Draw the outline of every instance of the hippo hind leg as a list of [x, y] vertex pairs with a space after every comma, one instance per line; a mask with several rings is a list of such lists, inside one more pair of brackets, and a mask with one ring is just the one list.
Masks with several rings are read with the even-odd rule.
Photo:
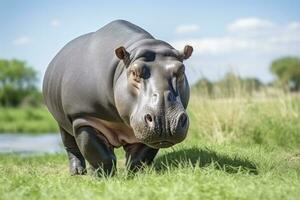
[[160, 149], [155, 149], [147, 146], [147, 145], [140, 143], [137, 143], [133, 144], [128, 144], [124, 146], [123, 147], [126, 153], [126, 163], [127, 169], [133, 172], [135, 172], [142, 168], [142, 167], [146, 165], [150, 165], [154, 159], [159, 150]]
[[89, 163], [98, 176], [109, 176], [113, 175], [116, 169], [116, 158], [112, 148], [109, 144], [106, 139], [102, 134], [92, 127], [88, 126], [83, 126], [75, 130], [75, 139], [81, 152], [85, 158]]
[[60, 127], [61, 138], [67, 152], [69, 160], [69, 167], [71, 175], [81, 175], [86, 174], [86, 166], [84, 158], [79, 149], [77, 145], [74, 137], [63, 129], [63, 128]]

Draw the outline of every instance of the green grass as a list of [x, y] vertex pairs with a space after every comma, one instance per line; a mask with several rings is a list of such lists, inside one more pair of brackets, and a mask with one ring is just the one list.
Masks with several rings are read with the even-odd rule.
[[[230, 98], [209, 98], [193, 94], [189, 105], [190, 127], [187, 139], [173, 148], [161, 150], [155, 160], [154, 165], [133, 176], [127, 173], [124, 167], [124, 154], [120, 148], [116, 150], [118, 161], [118, 171], [115, 177], [107, 178], [95, 178], [91, 174], [84, 176], [69, 176], [67, 158], [65, 154], [30, 156], [6, 154], [0, 156], [0, 199], [181, 199], [281, 199], [299, 199], [300, 192], [300, 98], [295, 95], [263, 95], [258, 97], [242, 96], [237, 96]], [[40, 115], [49, 116], [45, 109], [39, 109]], [[18, 112], [10, 110], [9, 113]]]
[[208, 145], [202, 144], [192, 145], [187, 141], [173, 149], [161, 150], [153, 166], [133, 176], [127, 174], [124, 168], [124, 155], [118, 150], [117, 154], [119, 158], [118, 167], [118, 172], [114, 178], [96, 178], [90, 175], [73, 177], [68, 174], [67, 160], [65, 154], [36, 156], [31, 157], [12, 155], [0, 155], [0, 195], [1, 199], [173, 199], [271, 199], [299, 199], [300, 175], [300, 152], [295, 150], [285, 150], [271, 149], [256, 145], [249, 146], [231, 145]]
[[0, 133], [45, 133], [56, 132], [58, 131], [57, 124], [53, 118], [45, 107], [37, 107], [39, 108], [28, 107], [14, 108], [0, 107]]

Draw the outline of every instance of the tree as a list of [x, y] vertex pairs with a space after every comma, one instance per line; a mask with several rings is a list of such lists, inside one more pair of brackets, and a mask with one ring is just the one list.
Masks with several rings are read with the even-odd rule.
[[16, 106], [20, 105], [25, 98], [32, 95], [34, 93], [38, 92], [36, 87], [37, 77], [37, 72], [33, 68], [28, 66], [24, 61], [16, 60], [17, 59], [10, 60], [0, 59], [0, 105], [5, 106]]
[[283, 57], [272, 62], [271, 67], [271, 72], [275, 75], [276, 75], [278, 80], [280, 84], [292, 91], [298, 91], [300, 87], [300, 58], [294, 57]]

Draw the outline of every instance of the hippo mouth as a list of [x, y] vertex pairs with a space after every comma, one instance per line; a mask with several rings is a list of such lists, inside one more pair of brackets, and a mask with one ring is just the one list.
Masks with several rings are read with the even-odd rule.
[[159, 142], [154, 142], [147, 144], [150, 146], [156, 148], [166, 148], [170, 147], [174, 145], [174, 143], [169, 141], [157, 141]]

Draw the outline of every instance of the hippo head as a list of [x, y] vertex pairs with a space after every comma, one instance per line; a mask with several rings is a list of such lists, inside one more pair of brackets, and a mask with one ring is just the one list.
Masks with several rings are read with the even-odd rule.
[[141, 142], [153, 148], [164, 148], [169, 147], [184, 140], [188, 131], [189, 123], [189, 119], [186, 110], [189, 98], [189, 86], [185, 74], [185, 68], [183, 61], [191, 56], [193, 49], [191, 46], [186, 45], [183, 51], [177, 51], [169, 45], [164, 44], [160, 46], [146, 46], [137, 49], [133, 52], [129, 53], [124, 47], [120, 47], [115, 50], [116, 55], [119, 59], [123, 60], [125, 73], [123, 80], [124, 89], [123, 96], [118, 99], [123, 109], [123, 118], [127, 118], [128, 123], [132, 128], [137, 139]]

